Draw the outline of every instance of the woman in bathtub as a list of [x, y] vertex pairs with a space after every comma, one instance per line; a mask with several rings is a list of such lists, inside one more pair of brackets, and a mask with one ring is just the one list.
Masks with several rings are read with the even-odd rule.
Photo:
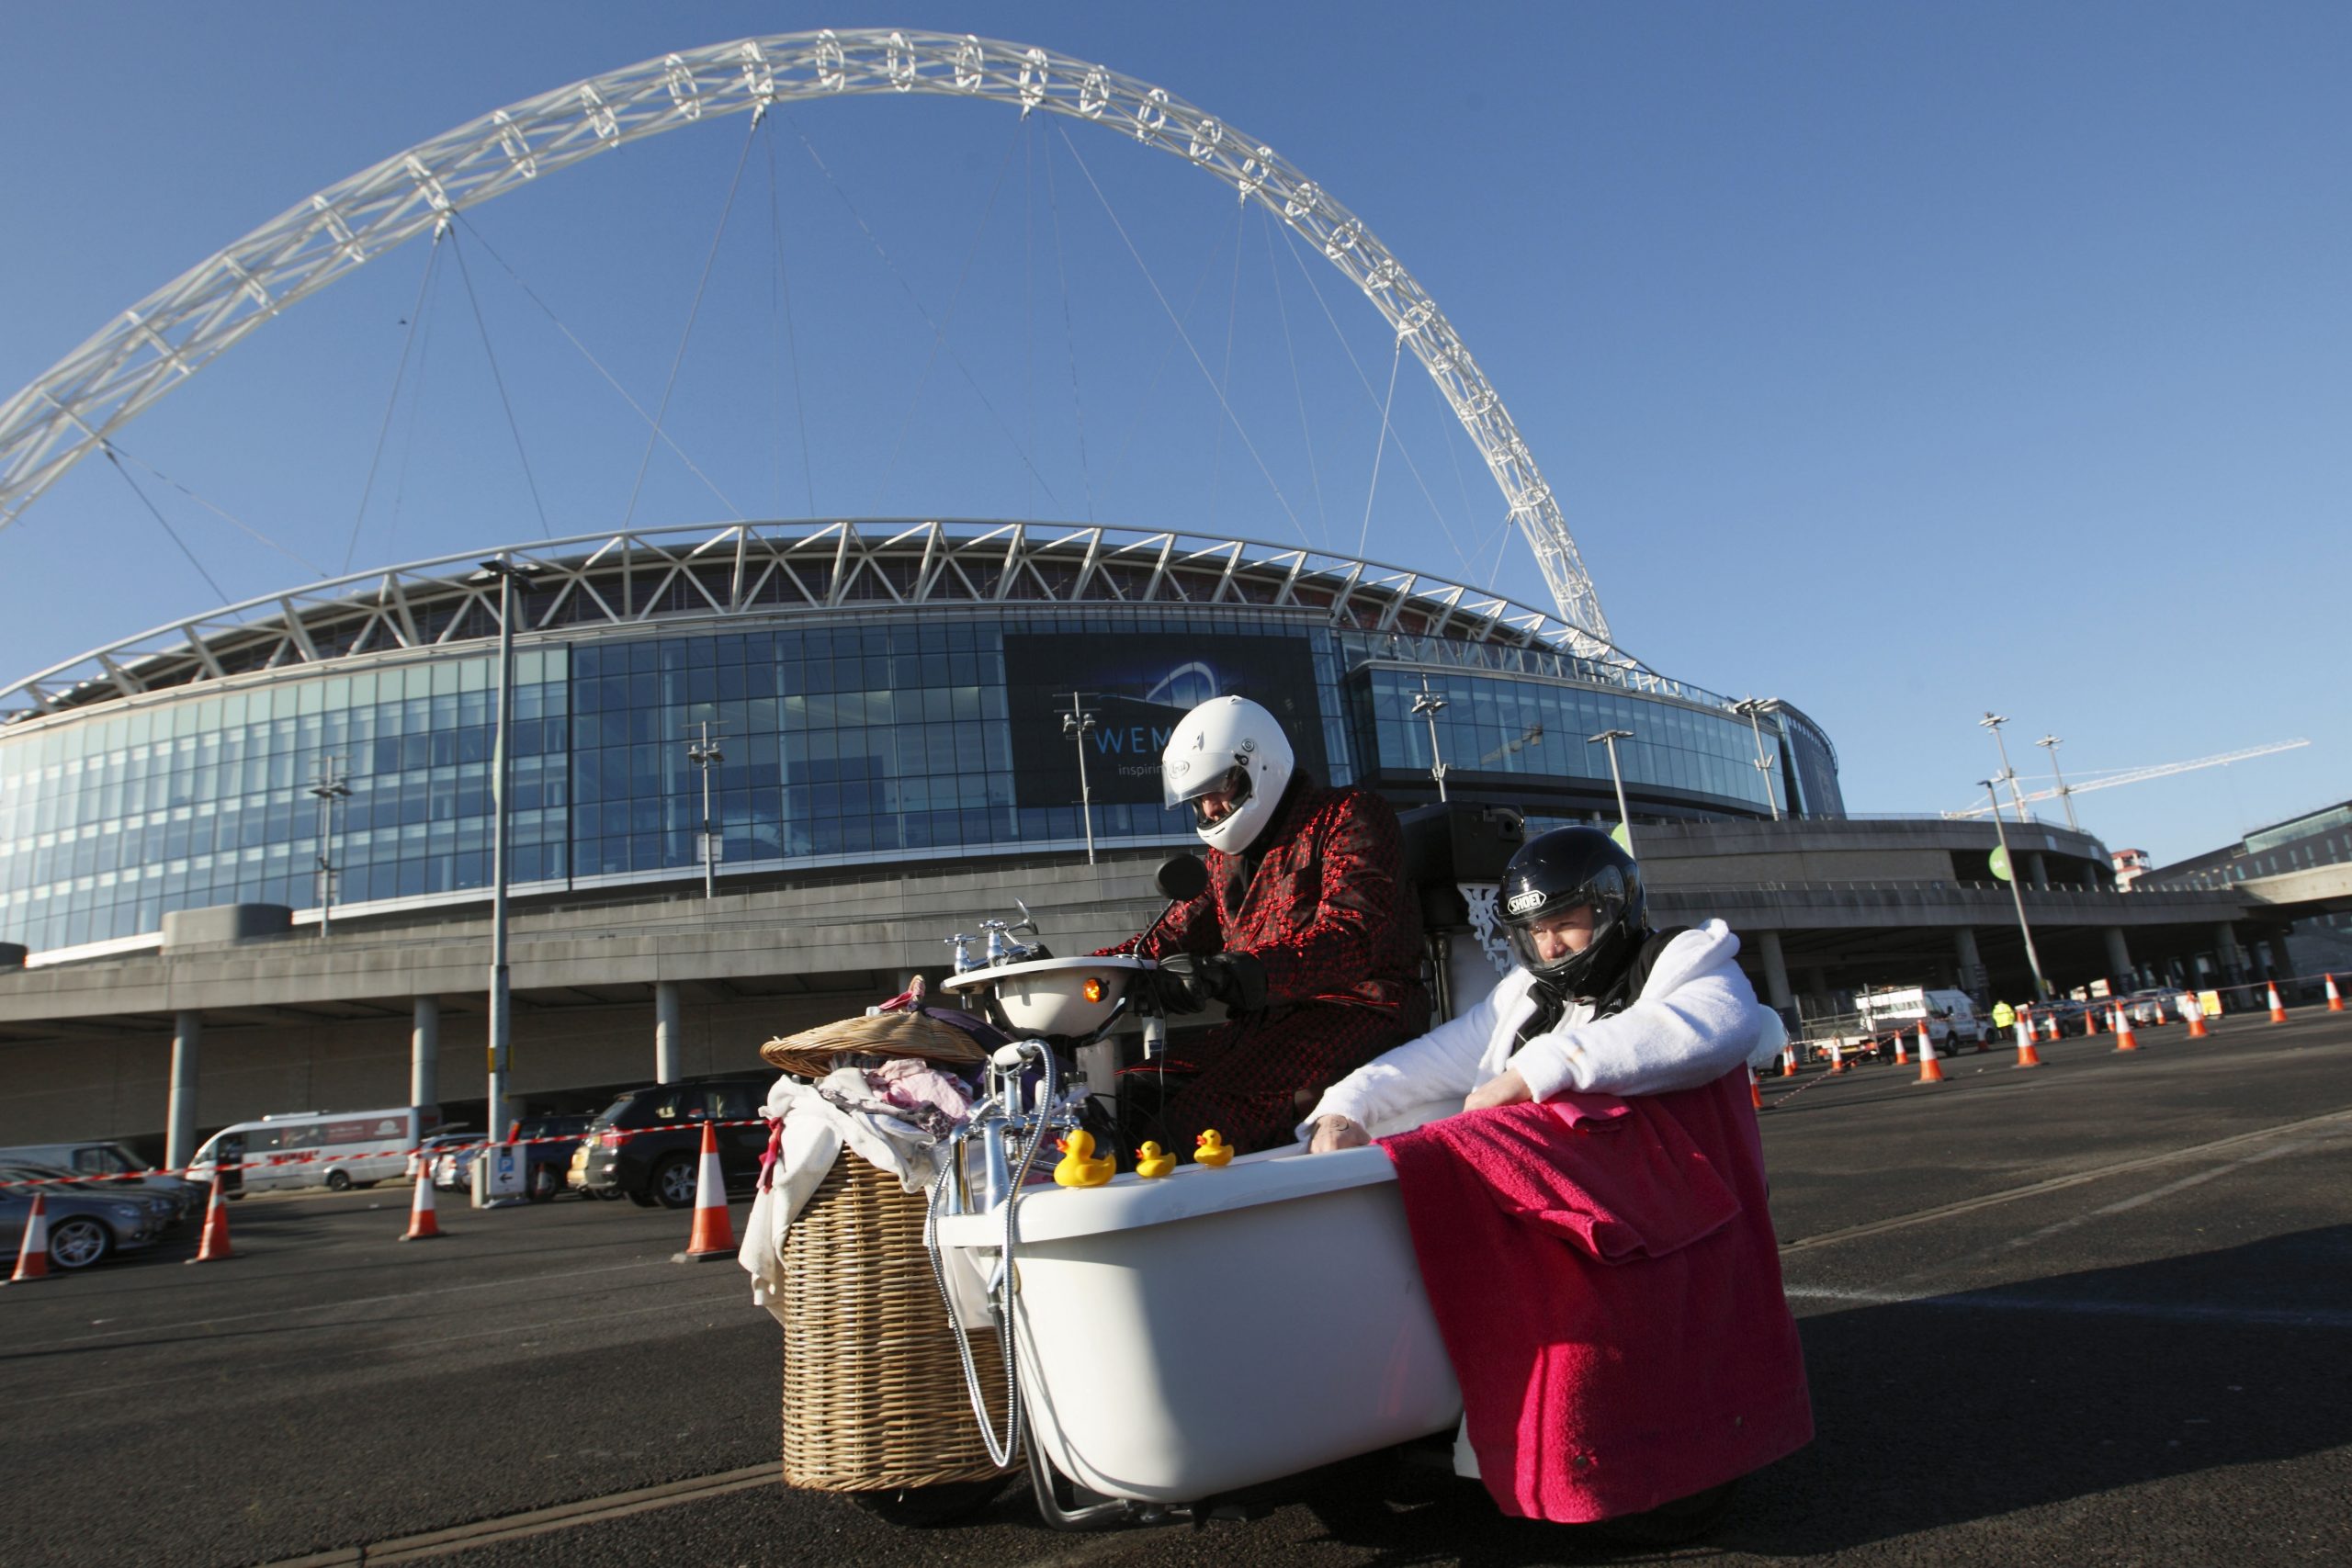
[[1783, 1033], [1777, 1016], [1760, 1006], [1736, 962], [1739, 942], [1719, 919], [1694, 929], [1653, 932], [1647, 924], [1640, 870], [1632, 857], [1597, 829], [1576, 827], [1545, 832], [1515, 853], [1501, 881], [1498, 911], [1518, 963], [1487, 997], [1460, 1016], [1380, 1055], [1330, 1087], [1297, 1132], [1316, 1153], [1365, 1145], [1374, 1125], [1435, 1100], [1466, 1100], [1464, 1111], [1554, 1099], [1566, 1092], [1655, 1094], [1708, 1084], [1752, 1058], [1777, 1053]]
[[1523, 847], [1506, 870], [1499, 898], [1518, 966], [1466, 1014], [1385, 1053], [1331, 1087], [1300, 1132], [1315, 1152], [1366, 1145], [1374, 1128], [1418, 1107], [1467, 1097], [1464, 1112], [1385, 1138], [1421, 1277], [1464, 1399], [1456, 1472], [1478, 1479], [1507, 1515], [1605, 1528], [1645, 1545], [1703, 1534], [1725, 1513], [1736, 1480], [1801, 1448], [1814, 1434], [1800, 1339], [1783, 1293], [1757, 1122], [1740, 1068], [1752, 1055], [1779, 1051], [1784, 1034], [1733, 963], [1739, 944], [1720, 921], [1677, 932], [1647, 930], [1639, 869], [1605, 834], [1579, 827], [1548, 833]]

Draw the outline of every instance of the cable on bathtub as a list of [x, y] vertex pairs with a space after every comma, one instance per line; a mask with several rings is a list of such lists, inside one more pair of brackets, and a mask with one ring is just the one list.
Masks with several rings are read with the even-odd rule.
[[[988, 1411], [967, 1332], [954, 1293], [946, 1280], [935, 1226], [944, 1195], [961, 1159], [960, 1148], [953, 1152], [933, 1184], [927, 1204], [924, 1236], [933, 1276], [953, 1328], [967, 1392], [991, 1462], [1000, 1470], [1011, 1469], [1019, 1451], [1023, 1412], [1019, 1397], [1013, 1303], [1017, 1284], [1014, 1258], [1017, 1208], [1036, 1155], [1046, 1137], [1045, 1110], [1055, 1103], [1058, 1086], [1054, 1053], [1043, 1046], [1035, 1053], [1043, 1064], [1036, 1123], [1023, 1150], [1003, 1205], [1004, 1231], [997, 1282], [989, 1294], [1001, 1328], [1000, 1347], [1005, 1366], [1006, 1434], [1001, 1448]], [[1016, 1073], [1012, 1080], [1017, 1096], [1020, 1075]]]

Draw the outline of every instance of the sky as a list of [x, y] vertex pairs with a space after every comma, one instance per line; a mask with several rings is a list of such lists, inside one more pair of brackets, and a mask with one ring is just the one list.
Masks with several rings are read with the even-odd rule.
[[[1618, 643], [1658, 671], [1722, 693], [1783, 697], [1830, 731], [1855, 813], [1962, 807], [1999, 762], [1978, 718], [1999, 711], [2030, 789], [2053, 733], [2069, 782], [2301, 737], [2303, 750], [2077, 797], [2086, 829], [2168, 862], [2352, 794], [2343, 606], [2352, 557], [2352, 11], [2338, 5], [109, 5], [1, 11], [0, 169], [0, 389], [21, 388], [143, 296], [320, 188], [492, 108], [677, 49], [814, 28], [915, 27], [1034, 43], [1155, 83], [1274, 148], [1358, 213], [1441, 305], [1499, 393], [1562, 504]], [[1099, 127], [918, 96], [806, 105], [758, 130], [738, 114], [636, 144], [473, 210], [446, 245], [395, 249], [271, 322], [119, 433], [123, 471], [86, 461], [0, 535], [0, 683], [196, 611], [363, 568], [604, 528], [752, 517], [958, 515], [1172, 526], [1364, 555], [1549, 604], [1532, 556], [1439, 399], [1361, 296], [1217, 183]], [[605, 376], [650, 408], [709, 483], [649, 436]]]

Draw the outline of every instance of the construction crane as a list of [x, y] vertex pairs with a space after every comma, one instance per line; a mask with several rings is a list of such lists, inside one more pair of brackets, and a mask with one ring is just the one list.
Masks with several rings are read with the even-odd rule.
[[[2077, 794], [2169, 776], [2215, 766], [2221, 766], [2308, 746], [2310, 740], [2300, 738], [2209, 757], [2147, 767], [2103, 772], [2084, 782], [2069, 784], [2062, 781], [2052, 787], [2026, 793], [2019, 798], [2021, 804], [2054, 798], [2066, 798]], [[1970, 819], [1987, 816], [1996, 808], [1989, 804], [1977, 804], [1966, 808], [1942, 812], [1945, 819]]]

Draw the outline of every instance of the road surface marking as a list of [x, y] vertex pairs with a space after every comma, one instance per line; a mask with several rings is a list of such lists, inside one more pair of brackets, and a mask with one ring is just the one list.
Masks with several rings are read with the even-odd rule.
[[2352, 1122], [2352, 1108], [2219, 1140], [2124, 1161], [1947, 1204], [1783, 1243], [1780, 1250], [1784, 1255], [1853, 1239], [1860, 1239], [2183, 1160], [2208, 1157], [2247, 1144]]

